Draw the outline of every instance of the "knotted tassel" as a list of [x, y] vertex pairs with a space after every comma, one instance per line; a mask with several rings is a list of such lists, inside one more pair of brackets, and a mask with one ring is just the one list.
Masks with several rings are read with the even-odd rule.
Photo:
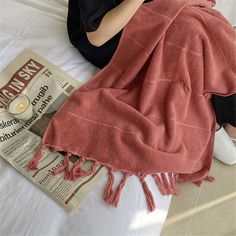
[[76, 161], [71, 168], [69, 179], [72, 180], [76, 180], [81, 177], [80, 174], [81, 173], [78, 173], [79, 168], [80, 170], [80, 164], [83, 160], [82, 158], [78, 158], [80, 159]]
[[72, 167], [72, 168], [70, 172], [70, 180], [76, 180], [82, 177], [88, 176], [92, 174], [96, 171], [96, 167], [97, 165], [95, 161], [91, 166], [90, 170], [86, 171], [81, 168], [81, 163], [85, 160], [83, 159], [80, 160], [76, 161], [76, 162]]
[[40, 144], [33, 158], [33, 159], [30, 160], [28, 164], [28, 169], [31, 170], [36, 170], [38, 169], [38, 165], [40, 158], [41, 160], [42, 154], [42, 152], [43, 146], [41, 142]]
[[159, 190], [162, 195], [166, 195], [166, 192], [162, 182], [161, 181], [160, 176], [159, 178], [158, 174], [153, 174], [152, 176], [155, 181], [156, 184]]
[[76, 180], [82, 177], [88, 176], [94, 173], [96, 169], [96, 163], [93, 163], [90, 170], [88, 171], [83, 170], [80, 165], [79, 165], [71, 171], [70, 176], [72, 177], [69, 179], [73, 180]]
[[[202, 179], [206, 181], [212, 182], [216, 179], [215, 178], [211, 176], [206, 176], [206, 177]], [[202, 186], [201, 185], [203, 181], [201, 180], [197, 181], [194, 181], [193, 183], [198, 186]]]
[[93, 174], [96, 170], [97, 164], [95, 161], [92, 165], [90, 170], [86, 172], [86, 174], [87, 176]]
[[108, 173], [109, 177], [106, 185], [104, 191], [104, 196], [103, 196], [105, 201], [108, 202], [108, 200], [111, 196], [113, 192], [112, 187], [114, 183], [114, 176], [111, 169], [109, 169]]
[[212, 182], [216, 179], [212, 176], [207, 176], [203, 179], [206, 181]]
[[75, 162], [71, 168], [71, 172], [72, 171], [76, 172], [79, 165], [80, 168], [80, 163], [84, 161], [84, 158], [79, 157], [79, 159]]
[[153, 196], [146, 183], [143, 175], [140, 176], [140, 181], [141, 181], [144, 192], [146, 199], [149, 211], [151, 212], [155, 210], [155, 204]]
[[176, 185], [176, 182], [175, 175], [171, 173], [168, 174], [170, 182], [172, 188], [172, 192], [174, 195], [178, 195], [180, 191], [179, 190]]
[[110, 196], [107, 200], [107, 204], [108, 203], [114, 206], [115, 207], [117, 207], [119, 202], [121, 192], [126, 182], [128, 174], [124, 174], [123, 178], [120, 183], [117, 187], [116, 189]]
[[166, 176], [165, 173], [161, 173], [161, 177], [165, 190], [167, 195], [170, 195], [172, 192], [170, 188], [170, 185], [169, 184]]
[[202, 182], [201, 180], [197, 181], [192, 182], [199, 187], [201, 186]]
[[65, 168], [66, 168], [64, 164], [64, 162], [62, 165], [52, 170], [52, 175], [56, 175], [60, 173], [64, 172]]
[[68, 179], [69, 167], [69, 158], [71, 155], [71, 153], [67, 152], [69, 153], [66, 153], [65, 157], [64, 155], [63, 165], [56, 168], [51, 172], [53, 173], [51, 174], [56, 175], [60, 173], [65, 172], [64, 177], [64, 179]]

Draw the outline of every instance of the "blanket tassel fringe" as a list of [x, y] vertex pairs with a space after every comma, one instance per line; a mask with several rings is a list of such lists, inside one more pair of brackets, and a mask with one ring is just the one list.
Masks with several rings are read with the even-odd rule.
[[33, 159], [29, 161], [28, 168], [30, 170], [36, 170], [39, 168], [37, 167], [42, 155], [42, 152], [43, 146], [41, 143], [36, 151], [35, 155]]
[[204, 180], [209, 182], [213, 182], [215, 179], [215, 178], [211, 176], [207, 176], [204, 178], [203, 179], [203, 180], [199, 180], [200, 181], [194, 181], [193, 183], [198, 186], [202, 186], [200, 185], [204, 182], [202, 181]]
[[[87, 161], [83, 158], [79, 158], [73, 165], [70, 170], [69, 162], [69, 158], [73, 155], [71, 153], [67, 152], [63, 160], [63, 164], [52, 170], [52, 174], [55, 175], [59, 174], [63, 172], [64, 172], [64, 179], [69, 180], [76, 180], [82, 177], [88, 176], [94, 173], [96, 169], [97, 163], [95, 162], [92, 163], [90, 169], [91, 170], [85, 171], [87, 170], [83, 170], [81, 164]], [[42, 156], [42, 151], [45, 147], [41, 144], [40, 144], [37, 150], [33, 159], [29, 161], [28, 165], [28, 169], [31, 170], [38, 170], [38, 165], [40, 160]], [[51, 151], [54, 151], [52, 148]]]
[[[72, 154], [67, 152], [63, 160], [63, 164], [55, 169], [53, 169], [52, 174], [56, 175], [64, 172], [64, 179], [71, 180], [76, 180], [82, 177], [91, 175], [96, 171], [96, 167], [99, 163], [93, 162], [89, 170], [83, 170], [81, 164], [87, 161], [85, 158], [81, 157], [73, 164], [70, 171], [69, 163], [69, 159]], [[124, 176], [114, 191], [113, 189], [114, 181], [114, 177], [112, 168], [108, 168], [108, 180], [104, 190], [104, 200], [109, 204], [117, 208], [122, 190], [125, 185], [128, 176], [131, 176], [132, 174], [128, 172], [122, 172]], [[177, 174], [169, 173], [161, 173], [157, 174], [153, 174], [151, 175], [155, 183], [159, 190], [162, 195], [168, 195], [172, 194], [177, 196], [180, 192], [176, 185], [177, 181]], [[146, 198], [147, 204], [149, 211], [154, 211], [156, 207], [154, 199], [152, 194], [145, 180], [146, 175], [139, 174], [139, 178]], [[29, 161], [28, 168], [30, 170], [37, 170], [39, 162], [42, 156], [42, 152], [44, 145], [40, 144], [37, 150], [33, 159]], [[207, 176], [202, 180], [192, 182], [198, 186], [201, 185], [203, 180], [211, 182], [214, 181], [214, 177], [210, 176]], [[52, 151], [56, 151], [51, 148], [49, 149]]]
[[176, 179], [174, 174], [169, 173], [168, 176], [169, 182], [167, 179], [166, 175], [163, 173], [161, 173], [160, 176], [157, 174], [153, 174], [152, 176], [154, 179], [156, 184], [159, 189], [160, 193], [163, 195], [169, 195], [171, 194], [178, 195], [180, 191], [179, 190], [176, 185]]
[[[117, 208], [121, 192], [126, 182], [128, 176], [132, 175], [126, 172], [125, 171], [123, 178], [115, 190], [113, 191], [114, 180], [114, 176], [113, 172], [115, 172], [110, 168], [108, 172], [108, 180], [104, 190], [104, 200], [109, 204]], [[152, 176], [155, 181], [156, 184], [162, 195], [168, 195], [172, 194], [177, 195], [179, 194], [179, 191], [176, 185], [176, 180], [175, 175], [170, 173], [167, 176], [165, 173], [161, 173], [160, 176], [157, 174], [153, 174]], [[149, 211], [154, 211], [156, 207], [154, 199], [152, 194], [145, 180], [145, 175], [140, 174], [139, 177], [141, 183], [143, 188], [144, 193], [146, 198], [147, 204]]]
[[113, 190], [114, 181], [114, 177], [113, 173], [111, 169], [110, 168], [108, 173], [109, 175], [108, 181], [104, 190], [104, 199], [107, 203], [116, 207], [118, 206], [118, 203], [120, 198], [121, 192], [126, 182], [127, 178], [129, 175], [128, 173], [124, 173], [123, 177], [121, 181], [114, 191]]
[[149, 211], [151, 212], [154, 211], [156, 206], [155, 207], [155, 202], [152, 194], [148, 187], [148, 186], [145, 180], [145, 177], [141, 175], [140, 177], [140, 181], [141, 181], [144, 192], [146, 199]]
[[88, 170], [83, 170], [82, 168], [82, 164], [87, 161], [85, 159], [81, 157], [72, 165], [71, 170], [69, 164], [69, 159], [72, 154], [68, 152], [64, 157], [63, 164], [63, 165], [58, 167], [52, 171], [52, 174], [55, 175], [59, 174], [63, 172], [64, 172], [64, 179], [69, 180], [73, 180], [73, 181], [77, 180], [82, 177], [88, 176], [92, 174], [96, 171], [96, 167], [97, 165], [94, 161], [91, 165], [90, 169]]

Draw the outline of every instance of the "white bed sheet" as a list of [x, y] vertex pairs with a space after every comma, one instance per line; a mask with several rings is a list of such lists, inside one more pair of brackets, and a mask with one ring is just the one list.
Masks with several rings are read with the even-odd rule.
[[[55, 202], [3, 160], [0, 158], [0, 235], [27, 235], [31, 236], [38, 235], [122, 235], [159, 235], [163, 226], [168, 210], [171, 201], [171, 197], [161, 196], [151, 178], [148, 178], [148, 183], [154, 195], [157, 207], [156, 211], [152, 213], [147, 213], [146, 201], [140, 184], [136, 177], [130, 177], [122, 193], [120, 204], [117, 209], [109, 206], [104, 203], [102, 198], [103, 190], [107, 179], [105, 176], [88, 195], [78, 208], [70, 214], [66, 213]], [[0, 0], [0, 71], [16, 56], [25, 48], [29, 48], [36, 52], [63, 69], [71, 75], [82, 82], [86, 82], [99, 70], [84, 59], [70, 43], [68, 40], [66, 30], [67, 0]], [[218, 0], [217, 7], [228, 19], [232, 24], [236, 25], [235, 13], [236, 11], [236, 0]]]

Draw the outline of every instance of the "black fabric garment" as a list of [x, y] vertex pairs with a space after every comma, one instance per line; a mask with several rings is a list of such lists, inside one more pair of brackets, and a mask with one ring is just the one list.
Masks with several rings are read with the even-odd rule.
[[219, 95], [214, 95], [212, 96], [212, 100], [216, 115], [217, 123], [221, 125], [228, 123], [236, 127], [236, 94], [233, 94], [233, 95], [225, 97], [217, 96]]
[[[104, 44], [98, 47], [93, 45], [88, 41], [87, 37], [86, 32], [91, 32], [96, 30], [99, 26], [104, 16], [107, 12], [120, 4], [124, 0], [69, 0], [68, 9], [67, 23], [67, 27], [69, 38], [71, 42], [80, 52], [86, 59], [99, 68], [103, 68], [104, 66], [108, 64], [114, 53], [117, 47], [123, 30], [122, 30]], [[147, 0], [144, 2], [149, 2], [153, 0]]]
[[[112, 38], [103, 45], [98, 47], [93, 45], [89, 42], [87, 38], [86, 31], [91, 32], [96, 30], [101, 22], [103, 17], [106, 13], [108, 11], [112, 9], [122, 2], [124, 0], [69, 0], [68, 9], [67, 26], [69, 38], [71, 42], [80, 52], [84, 57], [94, 65], [101, 69], [108, 64], [117, 48], [123, 29], [119, 32]], [[212, 95], [212, 100], [216, 115], [217, 122], [221, 125], [228, 123], [236, 127], [236, 94], [228, 97], [223, 97], [215, 95]], [[149, 2], [153, 0], [147, 0], [144, 2]]]

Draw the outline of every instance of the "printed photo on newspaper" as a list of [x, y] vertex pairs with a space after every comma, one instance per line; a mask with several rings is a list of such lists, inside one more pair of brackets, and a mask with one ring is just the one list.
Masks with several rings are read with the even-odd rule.
[[[0, 90], [0, 156], [31, 181], [39, 187], [55, 200], [68, 212], [76, 208], [89, 191], [100, 178], [107, 173], [105, 167], [98, 167], [93, 176], [84, 177], [75, 181], [64, 180], [64, 174], [52, 175], [53, 169], [63, 164], [63, 154], [58, 152], [54, 153], [45, 150], [39, 164], [39, 169], [34, 171], [28, 171], [28, 163], [34, 155], [40, 143], [41, 138], [50, 120], [59, 108], [72, 92], [82, 84], [56, 66], [30, 50], [26, 49], [9, 64], [0, 74], [1, 85]], [[82, 168], [85, 170], [90, 168], [91, 162], [86, 162]], [[17, 117], [17, 112], [21, 115], [31, 118], [26, 120], [21, 117]], [[77, 160], [73, 155], [70, 159], [71, 164]], [[29, 104], [25, 101], [23, 95], [29, 99]], [[24, 113], [20, 111], [25, 108]], [[33, 109], [30, 111], [30, 105]], [[18, 97], [22, 94], [22, 98]]]

